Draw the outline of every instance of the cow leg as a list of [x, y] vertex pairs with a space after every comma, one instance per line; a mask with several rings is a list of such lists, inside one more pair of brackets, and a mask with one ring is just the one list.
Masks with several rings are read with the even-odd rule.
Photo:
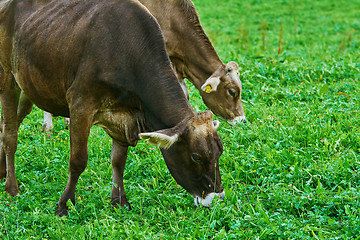
[[53, 127], [52, 117], [51, 113], [44, 111], [44, 119], [41, 132], [51, 132], [49, 131], [53, 129]]
[[1, 146], [0, 152], [1, 156], [0, 154], [0, 180], [4, 179], [5, 177], [6, 179], [6, 156], [4, 151], [2, 147], [2, 143], [0, 143], [0, 148]]
[[21, 123], [27, 115], [31, 112], [33, 107], [33, 103], [24, 95], [26, 94], [21, 93], [17, 111], [18, 119], [18, 124], [20, 125]]
[[[1, 176], [6, 177], [5, 189], [11, 196], [15, 196], [19, 194], [18, 186], [15, 173], [15, 167], [14, 160], [15, 154], [17, 147], [18, 125], [17, 106], [18, 108], [19, 97], [20, 91], [16, 84], [15, 80], [10, 72], [5, 72], [4, 75], [3, 84], [2, 88], [3, 90], [0, 95], [2, 115], [1, 123], [2, 127], [1, 156], [1, 161], [0, 165], [1, 169]], [[4, 175], [4, 166], [6, 168], [6, 172]]]
[[[18, 124], [20, 125], [24, 118], [31, 112], [33, 105], [24, 94], [21, 94], [19, 103], [17, 111], [18, 119]], [[2, 129], [3, 127], [3, 116], [1, 116], [0, 135], [0, 179], [2, 179], [6, 177], [6, 156], [5, 151], [3, 147], [2, 135], [3, 131]]]
[[87, 148], [88, 138], [92, 124], [93, 116], [89, 110], [91, 108], [84, 104], [80, 105], [72, 107], [78, 111], [73, 112], [70, 110], [71, 119], [70, 125], [70, 149], [69, 172], [69, 176], [68, 180], [67, 185], [58, 203], [58, 208], [55, 213], [55, 214], [59, 216], [63, 216], [68, 215], [68, 208], [66, 204], [69, 198], [74, 205], [75, 203], [75, 191], [76, 185], [80, 175], [85, 169], [87, 164], [88, 158], [88, 150]]
[[128, 147], [121, 146], [116, 140], [113, 140], [113, 142], [111, 154], [112, 168], [113, 176], [113, 183], [111, 197], [111, 203], [116, 207], [120, 206], [123, 207], [127, 206], [131, 211], [131, 207], [126, 198], [126, 196], [123, 183], [123, 176], [125, 165], [126, 164]]
[[[53, 124], [52, 117], [53, 117], [51, 113], [44, 111], [44, 119], [41, 131], [45, 133], [46, 132], [50, 132], [53, 128]], [[64, 122], [66, 126], [67, 129], [70, 123], [70, 118], [64, 118]]]
[[70, 118], [66, 118], [65, 116], [64, 120], [64, 124], [65, 122], [66, 128], [70, 123]]
[[3, 136], [3, 129], [2, 131], [3, 125], [3, 118], [2, 113], [4, 112], [1, 112], [0, 133], [0, 180], [1, 180], [6, 177], [6, 157], [5, 152], [3, 146], [3, 140], [2, 142]]

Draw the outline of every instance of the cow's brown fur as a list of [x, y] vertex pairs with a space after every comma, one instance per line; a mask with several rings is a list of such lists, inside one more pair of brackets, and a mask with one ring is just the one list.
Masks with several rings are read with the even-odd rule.
[[[189, 0], [139, 0], [151, 13], [158, 21], [164, 34], [168, 53], [184, 90], [187, 94], [184, 78], [189, 79], [199, 91], [205, 103], [215, 114], [228, 120], [240, 119], [245, 122], [245, 116], [241, 98], [242, 87], [239, 77], [239, 67], [235, 62], [231, 62], [225, 65], [220, 59], [208, 37], [201, 26], [199, 18], [193, 3]], [[221, 81], [216, 91], [206, 92], [202, 87], [210, 77], [219, 77]], [[230, 94], [231, 91], [235, 92], [235, 96]]]
[[[14, 157], [16, 149], [18, 127], [22, 120], [31, 109], [33, 103], [46, 111], [71, 118], [70, 129], [70, 155], [68, 183], [58, 203], [57, 215], [66, 215], [68, 210], [66, 204], [69, 199], [75, 203], [75, 188], [79, 177], [86, 167], [88, 158], [87, 141], [91, 126], [95, 124], [103, 127], [113, 140], [112, 154], [113, 180], [114, 184], [111, 197], [113, 204], [123, 206], [128, 205], [123, 185], [123, 174], [128, 146], [137, 144], [139, 132], [142, 138], [148, 138], [163, 148], [162, 152], [167, 166], [177, 182], [194, 196], [203, 197], [213, 192], [219, 193], [223, 191], [221, 184], [218, 161], [223, 149], [221, 140], [212, 122], [212, 113], [206, 112], [197, 114], [193, 110], [184, 95], [169, 61], [161, 31], [156, 21], [140, 4], [132, 0], [59, 0], [47, 1], [25, 0], [9, 0], [0, 3], [0, 63], [4, 71], [0, 83], [1, 115], [1, 155], [0, 170], [1, 177], [6, 176], [5, 190], [13, 196], [19, 194], [15, 174]], [[201, 161], [194, 161], [193, 155], [201, 156]], [[18, 107], [22, 101], [23, 110]], [[6, 175], [3, 171], [6, 164]], [[143, 133], [150, 130], [155, 132]]]
[[[231, 62], [225, 65], [220, 59], [215, 50], [211, 42], [201, 26], [199, 18], [193, 3], [189, 0], [138, 0], [156, 17], [162, 28], [166, 42], [167, 50], [171, 59], [185, 94], [189, 97], [184, 78], [188, 78], [195, 86], [199, 91], [205, 103], [215, 114], [228, 120], [246, 121], [241, 98], [242, 87], [239, 77], [239, 67], [235, 62]], [[220, 77], [221, 81], [216, 91], [205, 92], [206, 87], [202, 87], [210, 76]], [[44, 115], [43, 131], [49, 131], [52, 127], [51, 118]], [[235, 96], [230, 95], [229, 91], [235, 92]]]

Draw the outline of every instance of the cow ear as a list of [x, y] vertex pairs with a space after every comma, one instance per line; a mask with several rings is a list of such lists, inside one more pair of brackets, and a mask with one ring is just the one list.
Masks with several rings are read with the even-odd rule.
[[217, 129], [219, 127], [220, 123], [219, 121], [215, 120], [213, 122], [215, 129]]
[[177, 134], [171, 133], [171, 131], [169, 129], [168, 131], [164, 130], [160, 130], [160, 131], [144, 133], [140, 133], [139, 136], [140, 139], [148, 139], [149, 143], [156, 145], [161, 148], [167, 149], [171, 147], [173, 144], [179, 140], [179, 135]]
[[202, 85], [201, 89], [207, 93], [210, 93], [216, 91], [218, 86], [220, 83], [220, 77], [210, 77], [210, 79], [209, 77], [203, 85]]

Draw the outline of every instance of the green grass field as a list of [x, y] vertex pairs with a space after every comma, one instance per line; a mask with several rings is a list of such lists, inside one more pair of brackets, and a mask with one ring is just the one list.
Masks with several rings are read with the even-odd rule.
[[[77, 205], [71, 207], [70, 216], [61, 218], [54, 216], [56, 204], [66, 184], [68, 173], [69, 135], [62, 118], [55, 118], [55, 127], [50, 138], [41, 132], [42, 112], [35, 108], [20, 127], [16, 164], [21, 196], [13, 198], [0, 190], [0, 239], [353, 239], [360, 239], [360, 205], [359, 201], [360, 169], [360, 21], [359, 0], [325, 0], [292, 0], [257, 1], [225, 0], [194, 0], [204, 28], [224, 62], [235, 60], [240, 64], [243, 89], [243, 99], [248, 123], [231, 126], [223, 121], [218, 130], [224, 143], [224, 153], [219, 160], [226, 197], [224, 201], [217, 200], [211, 209], [193, 206], [193, 198], [179, 186], [171, 176], [158, 149], [141, 141], [136, 148], [130, 148], [124, 179], [128, 198], [134, 210], [115, 209], [110, 205], [111, 179], [111, 167], [110, 158], [111, 140], [101, 128], [93, 127], [89, 143], [89, 165], [80, 178], [77, 189]], [[189, 84], [191, 103], [198, 112], [206, 109], [196, 89]]]

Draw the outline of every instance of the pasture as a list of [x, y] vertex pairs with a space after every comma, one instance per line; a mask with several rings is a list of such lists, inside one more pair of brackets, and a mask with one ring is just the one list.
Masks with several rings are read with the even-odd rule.
[[[3, 191], [5, 181], [0, 182], [0, 239], [354, 239], [360, 239], [360, 176], [360, 22], [359, 3], [355, 0], [326, 1], [294, 0], [257, 1], [225, 0], [193, 0], [200, 16], [201, 23], [224, 63], [233, 60], [240, 65], [240, 75], [243, 86], [242, 98], [248, 123], [232, 126], [221, 120], [218, 130], [224, 144], [224, 152], [220, 159], [220, 168], [226, 196], [224, 201], [215, 200], [212, 208], [195, 207], [191, 196], [177, 184], [168, 171], [159, 149], [141, 140], [135, 148], [130, 148], [124, 176], [127, 196], [133, 210], [115, 209], [110, 204], [111, 185], [110, 139], [100, 127], [93, 127], [89, 141], [89, 162], [77, 185], [75, 206], [70, 205], [69, 217], [54, 217], [55, 206], [66, 184], [68, 176], [69, 136], [62, 117], [54, 118], [55, 127], [50, 136], [40, 132], [44, 113], [36, 107], [20, 127], [16, 160], [17, 177], [20, 189], [20, 196], [12, 198]], [[207, 109], [195, 88], [188, 83], [191, 104], [198, 112]]]

